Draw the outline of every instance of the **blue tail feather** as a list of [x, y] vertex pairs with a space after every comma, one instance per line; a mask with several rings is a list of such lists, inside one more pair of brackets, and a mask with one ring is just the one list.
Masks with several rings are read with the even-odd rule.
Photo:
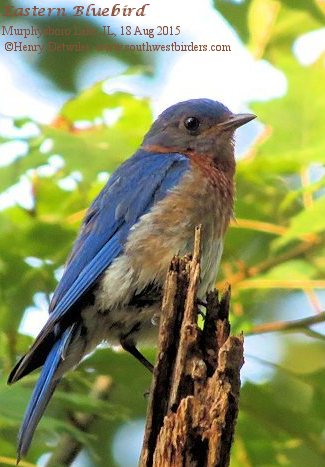
[[70, 338], [71, 328], [68, 328], [54, 344], [45, 362], [26, 411], [23, 422], [20, 429], [18, 437], [17, 462], [27, 453], [34, 433], [38, 423], [60, 379], [55, 377], [55, 375], [62, 359], [62, 353], [66, 346], [67, 342]]

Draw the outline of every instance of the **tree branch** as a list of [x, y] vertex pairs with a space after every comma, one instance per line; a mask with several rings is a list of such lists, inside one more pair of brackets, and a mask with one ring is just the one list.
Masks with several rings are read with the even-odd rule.
[[[267, 271], [278, 265], [297, 257], [298, 256], [303, 255], [311, 251], [322, 244], [321, 239], [316, 239], [312, 242], [304, 242], [300, 243], [289, 250], [277, 256], [272, 257], [246, 269], [233, 274], [230, 277], [228, 274], [227, 280], [233, 286], [247, 279], [251, 278]], [[216, 287], [220, 287], [223, 283], [218, 282]]]
[[245, 332], [246, 336], [258, 334], [274, 332], [283, 331], [293, 331], [304, 330], [310, 326], [316, 324], [320, 323], [325, 321], [325, 311], [322, 312], [317, 314], [306, 318], [296, 320], [284, 321], [277, 321], [269, 323], [261, 324], [254, 327], [246, 333]]

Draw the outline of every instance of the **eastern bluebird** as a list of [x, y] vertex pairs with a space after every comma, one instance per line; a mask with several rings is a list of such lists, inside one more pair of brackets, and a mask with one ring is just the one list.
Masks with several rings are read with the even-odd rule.
[[178, 103], [165, 110], [153, 124], [136, 153], [118, 168], [88, 210], [60, 281], [54, 293], [49, 309], [49, 318], [30, 349], [19, 361], [9, 376], [9, 383], [15, 382], [38, 367], [43, 366], [22, 423], [18, 439], [18, 460], [27, 452], [37, 425], [57, 385], [65, 372], [74, 367], [104, 339], [111, 344], [119, 344], [151, 370], [152, 366], [137, 349], [137, 343], [152, 339], [157, 333], [156, 318], [159, 314], [165, 277], [172, 257], [176, 254], [183, 255], [192, 251], [195, 226], [202, 223], [202, 244], [201, 275], [198, 298], [202, 300], [213, 287], [223, 247], [223, 238], [233, 212], [235, 159], [233, 135], [235, 129], [255, 118], [253, 114], [234, 114], [219, 102], [207, 99], [195, 99]]

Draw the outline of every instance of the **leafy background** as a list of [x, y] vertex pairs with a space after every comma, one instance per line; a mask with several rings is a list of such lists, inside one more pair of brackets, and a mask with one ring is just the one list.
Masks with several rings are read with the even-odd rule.
[[[325, 463], [325, 339], [323, 323], [312, 325], [322, 318], [325, 283], [325, 179], [322, 167], [325, 159], [325, 83], [324, 54], [310, 65], [300, 65], [293, 53], [293, 46], [298, 36], [324, 27], [325, 3], [320, 0], [247, 0], [242, 2], [215, 0], [213, 5], [234, 30], [256, 60], [265, 60], [284, 73], [287, 80], [287, 91], [283, 97], [261, 102], [251, 102], [250, 106], [264, 126], [255, 142], [238, 163], [236, 220], [229, 231], [218, 284], [230, 281], [233, 290], [232, 311], [233, 332], [246, 332], [246, 374], [244, 369], [240, 411], [231, 467], [274, 466], [318, 467]], [[9, 388], [5, 380], [12, 365], [33, 340], [17, 330], [29, 307], [39, 308], [49, 299], [77, 231], [85, 209], [103, 185], [109, 173], [136, 149], [153, 118], [150, 100], [125, 92], [108, 90], [107, 81], [98, 83], [81, 92], [76, 93], [75, 74], [80, 56], [45, 55], [33, 65], [63, 90], [74, 93], [51, 124], [42, 125], [27, 118], [14, 119], [12, 135], [0, 134], [0, 142], [6, 147], [16, 141], [24, 143], [25, 153], [0, 167], [0, 191], [4, 192], [22, 179], [29, 181], [33, 197], [32, 207], [27, 208], [17, 203], [0, 211], [0, 465], [14, 465], [16, 436], [36, 374]], [[43, 454], [55, 452], [58, 441], [67, 436], [82, 443], [83, 449], [74, 466], [125, 466], [114, 454], [117, 430], [134, 427], [119, 439], [125, 450], [133, 450], [141, 436], [141, 420], [145, 416], [146, 400], [143, 395], [150, 385], [150, 378], [136, 362], [124, 353], [101, 348], [67, 376], [54, 397], [40, 425], [28, 456], [21, 466], [34, 466]], [[122, 58], [129, 66], [129, 73], [148, 76], [148, 64], [154, 76], [157, 69], [153, 56], [125, 53]], [[87, 432], [81, 432], [73, 421], [76, 413], [96, 414], [96, 419]], [[107, 399], [100, 400], [88, 396], [103, 374], [107, 376]], [[286, 331], [270, 334], [263, 333], [282, 323]], [[292, 326], [292, 320], [310, 317], [309, 321]], [[147, 356], [153, 360], [155, 351], [148, 349]], [[48, 24], [59, 23], [61, 19], [48, 19]], [[26, 132], [32, 126], [36, 131]], [[44, 465], [44, 455], [39, 464]]]

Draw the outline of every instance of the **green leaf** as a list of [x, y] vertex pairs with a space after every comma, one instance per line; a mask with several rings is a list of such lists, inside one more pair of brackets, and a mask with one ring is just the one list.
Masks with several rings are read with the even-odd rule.
[[325, 196], [322, 197], [313, 202], [312, 206], [300, 211], [297, 215], [291, 218], [289, 227], [286, 233], [281, 237], [273, 242], [273, 247], [276, 249], [284, 246], [294, 240], [302, 239], [308, 235], [321, 233], [325, 231]]
[[268, 272], [255, 277], [254, 279], [281, 280], [298, 280], [311, 279], [317, 275], [317, 269], [309, 262], [300, 258], [295, 260], [287, 261], [280, 264], [272, 268]]
[[[325, 112], [325, 94], [321, 91], [322, 83], [325, 78], [325, 69], [321, 60], [309, 67], [299, 66], [294, 60], [290, 59], [285, 62], [288, 79], [288, 93], [283, 98], [275, 99], [267, 103], [255, 103], [251, 106], [260, 119], [267, 124], [270, 129], [270, 135], [263, 145], [259, 148], [259, 152], [251, 162], [251, 170], [256, 171], [261, 171], [268, 173], [288, 174], [297, 172], [313, 163], [325, 163], [325, 148], [324, 125], [322, 116]], [[308, 82], [308, 86], [300, 86], [304, 82]]]
[[252, 0], [245, 0], [240, 2], [236, 1], [228, 0], [214, 0], [214, 4], [218, 12], [220, 12], [223, 16], [228, 22], [230, 26], [234, 28], [239, 35], [243, 42], [247, 42], [249, 37], [248, 16], [249, 10]]
[[72, 121], [79, 119], [93, 120], [95, 116], [100, 117], [105, 109], [113, 109], [121, 107], [122, 111], [121, 116], [113, 126], [95, 125], [86, 130], [72, 130], [68, 127], [63, 129], [52, 127], [44, 128], [44, 134], [54, 140], [54, 151], [64, 158], [67, 170], [80, 170], [87, 180], [93, 179], [99, 171], [113, 170], [116, 165], [132, 155], [142, 141], [143, 136], [149, 128], [152, 118], [147, 100], [139, 99], [124, 93], [117, 93], [113, 95], [108, 95], [103, 92], [101, 85], [96, 85], [76, 99], [67, 103], [62, 110], [62, 117]]

